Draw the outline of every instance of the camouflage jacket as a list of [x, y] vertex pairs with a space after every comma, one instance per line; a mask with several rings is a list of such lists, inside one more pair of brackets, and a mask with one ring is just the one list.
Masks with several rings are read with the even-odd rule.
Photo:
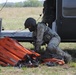
[[38, 50], [39, 50], [41, 46], [44, 42], [49, 43], [49, 42], [53, 37], [57, 37], [58, 36], [59, 37], [57, 33], [52, 31], [50, 28], [43, 23], [39, 23], [38, 22], [36, 31], [33, 32], [33, 37], [35, 37], [35, 49]]

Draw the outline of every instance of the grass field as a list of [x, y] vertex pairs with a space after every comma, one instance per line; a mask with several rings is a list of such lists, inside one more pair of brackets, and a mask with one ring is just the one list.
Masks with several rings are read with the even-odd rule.
[[[28, 68], [24, 67], [19, 69], [20, 68], [10, 67], [0, 67], [0, 75], [76, 75], [76, 62], [71, 62], [70, 64], [66, 64], [62, 66], [48, 67], [44, 65], [40, 65], [39, 67], [35, 68]], [[22, 29], [20, 30], [24, 29], [24, 25], [23, 25], [25, 20], [27, 19], [25, 18], [31, 17], [35, 18], [37, 20], [39, 18], [39, 14], [43, 13], [42, 12], [42, 8], [5, 8], [1, 11], [0, 12], [0, 18], [2, 18], [2, 25], [6, 31], [7, 30], [9, 29], [11, 30], [15, 29], [13, 30], [18, 30]], [[76, 57], [76, 44], [74, 43], [62, 43], [58, 46], [60, 46], [60, 48], [64, 50], [69, 52], [71, 55]], [[23, 43], [25, 42], [21, 43], [24, 47], [31, 48], [33, 48], [33, 45], [29, 43]], [[39, 21], [42, 19], [40, 18], [38, 21]]]
[[[0, 18], [4, 19], [2, 21], [3, 24], [2, 24], [6, 30], [9, 29], [13, 30], [14, 29], [23, 29], [24, 27], [24, 20], [25, 22], [26, 18], [31, 17], [35, 18], [37, 20], [38, 19], [40, 14], [42, 14], [42, 8], [36, 8], [38, 7], [34, 8], [5, 8], [1, 11], [0, 12]], [[40, 20], [40, 19], [39, 18], [39, 20]]]

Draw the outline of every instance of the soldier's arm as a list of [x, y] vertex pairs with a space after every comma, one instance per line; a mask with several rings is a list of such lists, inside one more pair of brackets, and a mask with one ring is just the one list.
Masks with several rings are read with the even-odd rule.
[[36, 43], [36, 47], [35, 48], [38, 52], [40, 49], [41, 45], [43, 42], [44, 29], [44, 25], [41, 24], [43, 23], [39, 23], [37, 27], [37, 35], [36, 39], [37, 37]]

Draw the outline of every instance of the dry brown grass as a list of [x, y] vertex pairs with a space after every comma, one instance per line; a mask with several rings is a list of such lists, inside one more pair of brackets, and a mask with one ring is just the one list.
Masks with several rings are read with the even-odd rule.
[[22, 18], [26, 18], [31, 16], [32, 17], [37, 18], [37, 14], [39, 16], [40, 13], [42, 13], [42, 8], [36, 7], [37, 8], [31, 7], [32, 8], [26, 7], [24, 8], [4, 8], [0, 13], [0, 17], [5, 18], [3, 19], [12, 18], [19, 18], [17, 17]]
[[[4, 19], [2, 20], [2, 24], [5, 28], [6, 29], [12, 29], [10, 30], [17, 29], [22, 29], [25, 27], [23, 25], [25, 20], [27, 19], [25, 18], [32, 17], [36, 19], [36, 21], [39, 17], [39, 16], [42, 12], [42, 8], [36, 7], [37, 8], [30, 7], [32, 8], [25, 7], [27, 8], [5, 8], [1, 11], [0, 12], [0, 18]], [[40, 20], [41, 20], [41, 19], [40, 18]]]
[[0, 75], [76, 75], [76, 68], [72, 68], [68, 67], [68, 68], [62, 66], [54, 67], [40, 66], [41, 67], [33, 68], [28, 68], [24, 67], [20, 69], [19, 68], [11, 67], [0, 67]]

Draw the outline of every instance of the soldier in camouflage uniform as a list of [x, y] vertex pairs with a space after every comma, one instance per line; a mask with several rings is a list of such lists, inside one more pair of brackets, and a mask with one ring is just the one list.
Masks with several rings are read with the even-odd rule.
[[52, 23], [55, 21], [56, 17], [56, 0], [45, 0], [43, 6], [44, 7], [43, 10], [43, 15], [42, 22], [46, 23], [50, 28], [52, 27]]
[[39, 52], [40, 49], [42, 44], [45, 42], [47, 45], [47, 46], [46, 50], [51, 53], [60, 55], [64, 57], [65, 57], [66, 61], [67, 62], [71, 60], [71, 56], [67, 53], [66, 53], [62, 50], [59, 48], [59, 45], [61, 40], [58, 34], [57, 33], [52, 31], [48, 26], [41, 22], [37, 24], [36, 25], [36, 20], [32, 18], [28, 18], [25, 22], [24, 24], [25, 28], [28, 28], [32, 33], [33, 31], [33, 35], [35, 42], [35, 51], [38, 52]]

